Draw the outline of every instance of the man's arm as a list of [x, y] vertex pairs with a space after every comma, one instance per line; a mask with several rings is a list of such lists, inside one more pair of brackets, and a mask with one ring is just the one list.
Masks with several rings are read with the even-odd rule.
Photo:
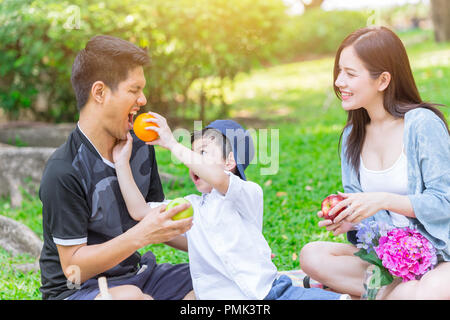
[[[133, 239], [125, 233], [115, 238], [102, 244], [93, 245], [81, 244], [82, 245], [68, 246], [56, 245], [57, 247], [62, 269], [67, 279], [74, 282], [73, 278], [82, 283], [91, 278], [112, 268], [133, 254], [136, 250], [140, 248], [139, 243], [137, 239]], [[73, 274], [73, 270], [79, 271], [81, 274]], [[74, 265], [76, 268], [72, 268]]]
[[166, 211], [162, 205], [160, 211], [153, 210], [149, 213], [136, 225], [117, 237], [101, 244], [91, 245], [81, 244], [83, 245], [67, 246], [57, 245], [59, 255], [63, 271], [67, 278], [73, 276], [71, 266], [76, 266], [81, 273], [77, 276], [81, 283], [97, 275], [106, 271], [115, 266], [130, 256], [138, 249], [150, 244], [167, 242], [184, 233], [192, 227], [192, 218], [188, 218], [174, 221], [171, 218], [179, 212], [188, 208], [189, 204], [183, 204]]

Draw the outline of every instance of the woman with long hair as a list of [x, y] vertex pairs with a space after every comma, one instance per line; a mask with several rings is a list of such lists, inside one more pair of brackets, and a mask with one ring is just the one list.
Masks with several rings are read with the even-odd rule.
[[[347, 122], [340, 137], [342, 178], [344, 193], [340, 194], [345, 198], [332, 210], [331, 214], [345, 208], [334, 220], [321, 220], [318, 224], [336, 235], [346, 233], [351, 244], [327, 242], [311, 242], [303, 248], [300, 255], [301, 268], [312, 278], [337, 291], [360, 297], [364, 291], [363, 282], [368, 263], [353, 254], [359, 250], [356, 246], [355, 225], [365, 219], [386, 223], [394, 227], [411, 227], [417, 229], [437, 249], [438, 265], [419, 280], [404, 282], [395, 281], [379, 294], [376, 299], [450, 299], [450, 166], [450, 142], [448, 125], [444, 116], [434, 104], [423, 102], [416, 86], [404, 45], [396, 34], [385, 27], [367, 27], [356, 31], [346, 37], [336, 53], [334, 72], [334, 90], [348, 115]], [[323, 219], [323, 214], [319, 211], [318, 215]]]

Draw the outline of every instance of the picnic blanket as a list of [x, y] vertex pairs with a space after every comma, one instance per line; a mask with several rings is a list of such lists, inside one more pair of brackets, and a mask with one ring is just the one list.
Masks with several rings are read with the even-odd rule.
[[[307, 274], [300, 269], [296, 270], [294, 270], [278, 271], [278, 277], [282, 275], [285, 275], [289, 277], [292, 281], [293, 286], [303, 287], [303, 280]], [[310, 279], [310, 287], [313, 288], [322, 288], [323, 290], [323, 284], [311, 278]]]

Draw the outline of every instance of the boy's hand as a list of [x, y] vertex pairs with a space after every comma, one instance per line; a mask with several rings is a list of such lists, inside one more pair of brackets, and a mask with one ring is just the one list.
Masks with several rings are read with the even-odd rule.
[[131, 156], [132, 146], [133, 139], [129, 131], [127, 134], [127, 140], [122, 140], [117, 144], [114, 147], [112, 152], [113, 160], [116, 166], [119, 166], [124, 164], [128, 164]]
[[158, 125], [158, 127], [151, 126], [147, 127], [157, 132], [159, 136], [158, 139], [151, 142], [147, 142], [146, 144], [151, 145], [158, 145], [164, 148], [171, 150], [173, 146], [177, 144], [177, 142], [174, 137], [167, 123], [166, 119], [162, 116], [156, 113], [152, 112], [147, 113], [155, 117], [156, 118], [151, 118], [144, 120], [150, 123], [150, 122], [154, 123]]

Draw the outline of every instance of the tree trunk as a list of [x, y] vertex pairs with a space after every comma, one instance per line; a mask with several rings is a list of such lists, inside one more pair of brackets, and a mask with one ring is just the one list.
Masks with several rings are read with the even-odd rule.
[[325, 0], [312, 0], [308, 1], [304, 0], [301, 0], [304, 7], [305, 11], [314, 8], [320, 8], [320, 7], [324, 1]]
[[434, 27], [434, 31], [435, 37], [436, 42], [441, 42], [450, 41], [450, 1], [446, 0], [431, 0], [431, 15]]
[[202, 122], [203, 124], [205, 121], [205, 117], [206, 99], [206, 95], [204, 91], [204, 85], [203, 82], [201, 87], [200, 94], [200, 115], [199, 115]]
[[225, 87], [225, 79], [223, 78], [221, 79], [220, 88], [220, 98], [219, 96], [221, 103], [221, 110], [219, 116], [222, 118], [228, 118], [229, 116], [229, 105], [226, 103], [225, 98], [224, 85]]

